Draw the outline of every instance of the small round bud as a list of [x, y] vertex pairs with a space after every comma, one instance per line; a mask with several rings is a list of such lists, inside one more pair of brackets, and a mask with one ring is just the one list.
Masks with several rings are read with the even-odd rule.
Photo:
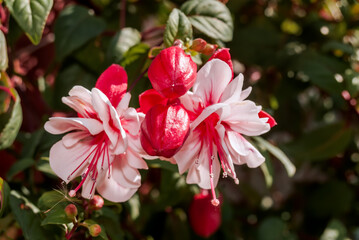
[[66, 216], [70, 219], [72, 219], [77, 216], [78, 212], [77, 208], [74, 204], [70, 204], [65, 207], [65, 212]]
[[202, 52], [205, 48], [207, 44], [208, 43], [204, 40], [200, 38], [196, 38], [198, 39], [194, 39], [192, 43], [191, 49], [198, 52]]
[[218, 46], [219, 45], [213, 44], [215, 45], [211, 44], [207, 44], [203, 50], [202, 53], [205, 55], [210, 55], [214, 54]]
[[102, 208], [104, 204], [104, 201], [102, 197], [98, 195], [95, 195], [89, 202], [89, 208], [93, 210], [98, 210]]
[[98, 224], [92, 224], [92, 225], [88, 227], [90, 235], [93, 237], [95, 237], [99, 236], [102, 230], [100, 225]]

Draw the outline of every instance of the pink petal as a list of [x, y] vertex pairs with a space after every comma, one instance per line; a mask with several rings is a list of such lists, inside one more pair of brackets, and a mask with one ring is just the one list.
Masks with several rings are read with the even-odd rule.
[[55, 144], [51, 147], [49, 157], [50, 161], [50, 165], [52, 169], [55, 173], [57, 175], [63, 180], [67, 183], [76, 177], [82, 174], [88, 165], [88, 159], [79, 167], [81, 163], [85, 160], [87, 156], [86, 153], [89, 153], [91, 150], [91, 145], [89, 145], [89, 141], [85, 142], [79, 142], [75, 145], [69, 148], [65, 147], [62, 141], [60, 141]]
[[128, 163], [132, 168], [141, 169], [148, 169], [148, 167], [146, 163], [139, 154], [131, 149], [128, 148], [126, 153], [128, 161]]
[[103, 131], [103, 127], [101, 123], [97, 120], [96, 119], [80, 118], [74, 118], [56, 117], [52, 117], [46, 122], [44, 126], [45, 130], [53, 134], [62, 134], [70, 131], [77, 130], [81, 130], [90, 132], [93, 136]]
[[277, 125], [277, 123], [273, 117], [269, 114], [266, 112], [262, 110], [262, 112], [261, 110], [258, 114], [259, 118], [268, 118], [267, 122], [270, 126], [271, 128]]
[[232, 72], [232, 79], [234, 75], [233, 70], [233, 65], [231, 60], [231, 56], [228, 48], [220, 48], [222, 49], [218, 49], [211, 57], [208, 61], [211, 61], [213, 59], [219, 59], [227, 63], [230, 68]]
[[69, 96], [76, 97], [80, 99], [82, 99], [82, 101], [86, 103], [91, 104], [91, 92], [85, 88], [81, 86], [74, 86], [69, 92]]
[[127, 109], [128, 109], [129, 104], [131, 97], [131, 95], [128, 91], [127, 94], [126, 92], [118, 105], [116, 109], [119, 115], [121, 116], [123, 112]]
[[141, 176], [138, 171], [138, 170], [132, 167], [128, 164], [128, 160], [126, 155], [125, 154], [121, 154], [116, 157], [113, 162], [112, 167], [112, 176], [115, 180], [118, 183], [122, 186], [126, 188], [138, 188], [141, 184]]
[[89, 199], [93, 198], [95, 191], [97, 183], [96, 180], [93, 180], [89, 177], [87, 177], [84, 182], [82, 186], [82, 189], [81, 196], [87, 199]]
[[141, 123], [140, 122], [139, 115], [135, 109], [133, 108], [128, 108], [124, 113], [122, 117], [121, 121], [123, 128], [127, 131], [132, 135], [138, 135], [140, 130]]
[[197, 80], [193, 87], [193, 92], [201, 98], [206, 106], [213, 104], [218, 103], [221, 96], [227, 86], [232, 78], [232, 72], [228, 65], [224, 62], [217, 59], [213, 59], [205, 64], [199, 71], [197, 75]]
[[117, 107], [123, 96], [126, 92], [127, 88], [127, 74], [125, 70], [120, 66], [116, 64], [113, 64], [105, 70], [100, 76], [97, 81], [95, 87], [101, 90], [108, 98], [114, 107]]
[[149, 89], [139, 95], [139, 97], [140, 111], [146, 114], [149, 109], [158, 104], [165, 105], [166, 105], [168, 99], [154, 89]]
[[216, 112], [221, 118], [222, 113], [222, 109], [227, 107], [228, 105], [224, 103], [217, 103], [219, 104], [214, 104], [209, 106], [203, 110], [199, 116], [191, 123], [190, 128], [193, 129], [194, 129], [208, 117], [213, 113]]
[[241, 156], [241, 158], [245, 163], [246, 161], [247, 166], [251, 168], [255, 168], [261, 165], [265, 160], [265, 159], [259, 151], [251, 144], [246, 140], [243, 137], [243, 141], [246, 147], [247, 152], [248, 152], [246, 156]]

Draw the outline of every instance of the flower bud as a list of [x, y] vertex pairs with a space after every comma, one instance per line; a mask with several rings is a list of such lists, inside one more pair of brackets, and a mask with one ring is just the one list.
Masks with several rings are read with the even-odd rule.
[[160, 52], [153, 61], [148, 70], [148, 76], [154, 89], [163, 95], [168, 98], [177, 98], [181, 96], [187, 92], [191, 88], [195, 81], [197, 73], [197, 65], [192, 61], [191, 57], [185, 54], [184, 50], [177, 46], [173, 46], [165, 49]]
[[203, 50], [202, 49], [202, 54], [207, 55], [212, 55], [216, 50], [218, 46], [219, 45], [213, 44], [207, 44]]
[[100, 225], [98, 224], [93, 224], [88, 227], [90, 235], [93, 237], [95, 237], [99, 236], [102, 230]]
[[215, 206], [212, 202], [212, 198], [210, 193], [206, 190], [202, 190], [201, 193], [195, 195], [189, 208], [189, 218], [191, 226], [195, 233], [200, 236], [207, 238], [217, 231], [221, 224], [221, 209], [219, 205]]
[[188, 135], [189, 131], [190, 120], [187, 112], [177, 98], [175, 102], [164, 105], [159, 104], [153, 107], [148, 111], [144, 120], [141, 125], [141, 137], [140, 137], [142, 146], [147, 153], [152, 156], [162, 156], [168, 158], [172, 157], [182, 146]]
[[66, 216], [70, 219], [72, 220], [73, 219], [77, 216], [78, 212], [77, 208], [74, 204], [70, 204], [66, 206], [64, 211], [65, 211]]
[[267, 122], [270, 126], [271, 128], [277, 125], [277, 123], [273, 117], [266, 112], [264, 111], [260, 111], [258, 114], [259, 118], [268, 118]]
[[208, 43], [204, 40], [200, 38], [196, 38], [198, 39], [194, 39], [192, 43], [191, 49], [198, 52], [202, 52], [205, 48], [207, 44]]
[[94, 195], [94, 196], [91, 200], [90, 198], [89, 204], [89, 208], [92, 210], [98, 210], [102, 208], [104, 204], [104, 201], [102, 197], [98, 195]]

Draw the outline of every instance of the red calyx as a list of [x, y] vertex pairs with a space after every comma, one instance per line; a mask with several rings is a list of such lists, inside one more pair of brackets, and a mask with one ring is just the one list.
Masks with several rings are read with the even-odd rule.
[[195, 195], [190, 206], [189, 211], [189, 218], [191, 226], [195, 233], [199, 236], [207, 238], [217, 231], [221, 224], [221, 210], [220, 206], [215, 206], [211, 203], [212, 197], [208, 190], [202, 190], [201, 193]]
[[177, 46], [173, 46], [165, 49], [160, 52], [153, 61], [149, 68], [148, 72], [148, 76], [154, 89], [156, 90], [164, 96], [168, 98], [177, 98], [183, 95], [191, 88], [195, 81], [197, 73], [197, 65], [192, 61], [191, 57], [185, 54], [184, 50]]
[[121, 100], [127, 89], [127, 83], [128, 79], [126, 71], [121, 66], [116, 64], [113, 64], [105, 70], [100, 76], [97, 81], [95, 87], [99, 89], [107, 96], [114, 107], [117, 107], [118, 104]]
[[228, 48], [222, 48], [220, 49], [219, 49], [213, 54], [209, 60], [209, 61], [213, 59], [219, 59], [227, 63], [230, 68], [232, 72], [232, 79], [234, 74], [233, 71], [233, 65], [231, 60], [231, 56]]
[[277, 123], [273, 117], [266, 112], [264, 111], [260, 111], [258, 114], [259, 118], [268, 118], [267, 122], [270, 126], [271, 128], [277, 125]]
[[187, 112], [177, 99], [170, 102], [166, 105], [159, 104], [154, 106], [148, 111], [144, 120], [141, 125], [141, 134], [140, 138], [143, 149], [151, 156], [162, 156], [168, 158], [172, 157], [182, 146], [187, 137], [188, 137], [189, 131], [190, 120]]
[[144, 113], [145, 115], [149, 109], [150, 110], [153, 106], [154, 106], [158, 104], [165, 105], [167, 104], [168, 99], [164, 97], [164, 96], [153, 89], [149, 89], [139, 95], [139, 99], [140, 109], [139, 111]]

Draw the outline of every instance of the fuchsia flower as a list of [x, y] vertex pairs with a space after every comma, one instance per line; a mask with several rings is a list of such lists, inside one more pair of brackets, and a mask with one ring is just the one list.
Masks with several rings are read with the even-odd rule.
[[173, 157], [178, 165], [181, 174], [188, 170], [187, 183], [194, 184], [198, 184], [202, 189], [212, 189], [212, 204], [217, 205], [220, 203], [216, 197], [214, 189], [219, 179], [221, 167], [223, 171], [223, 177], [230, 176], [238, 183], [234, 167], [234, 164], [246, 164], [252, 168], [257, 167], [264, 162], [264, 158], [255, 147], [246, 140], [243, 136], [257, 136], [270, 130], [270, 126], [268, 117], [260, 118], [261, 107], [249, 100], [245, 100], [251, 92], [251, 87], [242, 91], [243, 81], [243, 74], [232, 80], [232, 70], [226, 62], [218, 59], [212, 59], [201, 68], [197, 75], [197, 79], [193, 87], [193, 92], [189, 92], [180, 98], [182, 103], [189, 113], [192, 121], [190, 128], [191, 132], [180, 151]]
[[95, 87], [90, 91], [80, 86], [76, 86], [71, 89], [68, 97], [64, 97], [62, 101], [77, 112], [79, 116], [74, 118], [52, 117], [45, 125], [45, 129], [52, 134], [59, 134], [68, 133], [50, 149], [50, 165], [54, 172], [67, 183], [77, 177], [81, 176], [81, 182], [75, 189], [70, 191], [69, 195], [73, 197], [82, 186], [82, 196], [86, 198], [92, 198], [96, 190], [105, 198], [111, 201], [120, 202], [128, 200], [137, 190], [141, 183], [141, 177], [137, 168], [147, 168], [146, 163], [141, 157], [144, 153], [141, 147], [139, 138], [140, 124], [144, 116], [133, 108], [128, 108], [130, 94], [125, 92], [127, 88], [127, 75], [123, 68], [114, 64], [109, 67], [99, 78]]

